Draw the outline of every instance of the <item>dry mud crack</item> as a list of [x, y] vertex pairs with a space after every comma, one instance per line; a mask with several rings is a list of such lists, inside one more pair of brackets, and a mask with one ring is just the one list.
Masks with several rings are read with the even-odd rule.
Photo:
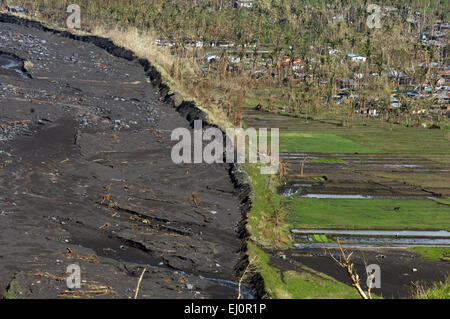
[[[17, 298], [77, 298], [82, 297], [133, 298], [139, 274], [148, 266], [138, 296], [146, 298], [236, 298], [237, 292], [235, 267], [240, 264], [242, 245], [242, 205], [249, 190], [244, 187], [244, 193], [235, 186], [242, 184], [229, 174], [234, 169], [228, 165], [175, 165], [170, 158], [171, 146], [170, 131], [178, 127], [190, 127], [192, 120], [205, 117], [187, 101], [177, 110], [161, 99], [161, 80], [147, 61], [138, 60], [128, 51], [115, 47], [109, 40], [90, 37], [79, 37], [49, 30], [36, 23], [0, 14], [0, 50], [11, 67], [0, 70], [0, 294], [7, 290]], [[76, 292], [68, 290], [64, 279], [68, 264], [81, 265], [82, 288]], [[23, 61], [32, 61], [31, 77], [21, 75]], [[199, 196], [200, 204], [190, 200], [193, 192]], [[252, 297], [256, 294], [245, 288], [245, 297]], [[157, 88], [148, 83], [148, 75]]]

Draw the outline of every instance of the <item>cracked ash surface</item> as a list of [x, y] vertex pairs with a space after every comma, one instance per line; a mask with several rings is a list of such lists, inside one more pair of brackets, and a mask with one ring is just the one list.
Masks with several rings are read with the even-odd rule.
[[[134, 298], [138, 278], [148, 264], [139, 292], [139, 298], [233, 298], [237, 296], [234, 269], [239, 260], [241, 244], [237, 228], [241, 219], [240, 202], [230, 178], [228, 165], [174, 165], [171, 160], [171, 129], [190, 126], [170, 105], [163, 102], [146, 77], [140, 63], [115, 57], [97, 46], [26, 26], [0, 22], [0, 294], [7, 290], [9, 297], [24, 298], [85, 297]], [[81, 266], [82, 289], [68, 291], [65, 280], [67, 265], [76, 263]], [[199, 204], [191, 198], [194, 192], [199, 196]], [[24, 67], [24, 61], [32, 61], [33, 67]]]

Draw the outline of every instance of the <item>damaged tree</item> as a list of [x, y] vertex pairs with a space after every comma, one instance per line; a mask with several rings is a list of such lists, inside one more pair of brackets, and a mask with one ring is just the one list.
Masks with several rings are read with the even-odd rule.
[[353, 252], [347, 255], [344, 251], [340, 243], [339, 239], [337, 239], [337, 242], [339, 250], [343, 259], [343, 261], [336, 259], [330, 252], [330, 256], [335, 260], [338, 265], [346, 270], [348, 275], [352, 282], [352, 286], [356, 289], [361, 298], [366, 299], [372, 299], [371, 292], [372, 285], [375, 274], [369, 275], [367, 281], [369, 286], [367, 292], [363, 290], [360, 284], [360, 278], [353, 264], [350, 259]]

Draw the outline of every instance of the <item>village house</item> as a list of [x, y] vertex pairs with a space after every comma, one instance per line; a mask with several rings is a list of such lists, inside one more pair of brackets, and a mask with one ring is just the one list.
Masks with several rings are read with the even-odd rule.
[[379, 110], [380, 106], [378, 101], [370, 100], [363, 104], [359, 102], [355, 103], [355, 112], [358, 114], [364, 115], [372, 117], [378, 117], [379, 115]]
[[253, 8], [254, 4], [255, 4], [255, 0], [235, 0], [234, 3], [234, 7], [237, 8]]
[[217, 62], [215, 61], [219, 59], [219, 57], [218, 56], [210, 53], [208, 53], [205, 55], [205, 59], [208, 63], [212, 63]]
[[348, 58], [353, 62], [358, 62], [356, 63], [364, 62], [368, 59], [367, 58], [359, 55], [357, 54], [351, 53], [347, 53], [347, 58]]

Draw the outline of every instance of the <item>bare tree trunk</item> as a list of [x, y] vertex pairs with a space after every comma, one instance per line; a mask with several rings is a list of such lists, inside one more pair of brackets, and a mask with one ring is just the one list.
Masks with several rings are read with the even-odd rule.
[[371, 299], [370, 288], [371, 290], [371, 286], [370, 284], [368, 290], [367, 295], [361, 287], [359, 275], [357, 273], [354, 267], [353, 262], [352, 264], [350, 258], [352, 254], [351, 252], [347, 257], [340, 243], [339, 239], [337, 239], [338, 246], [341, 254], [344, 260], [344, 262], [339, 261], [331, 254], [330, 254], [333, 259], [338, 263], [338, 265], [345, 269], [346, 269], [347, 273], [353, 284], [352, 285], [357, 291], [361, 298], [366, 299]]

